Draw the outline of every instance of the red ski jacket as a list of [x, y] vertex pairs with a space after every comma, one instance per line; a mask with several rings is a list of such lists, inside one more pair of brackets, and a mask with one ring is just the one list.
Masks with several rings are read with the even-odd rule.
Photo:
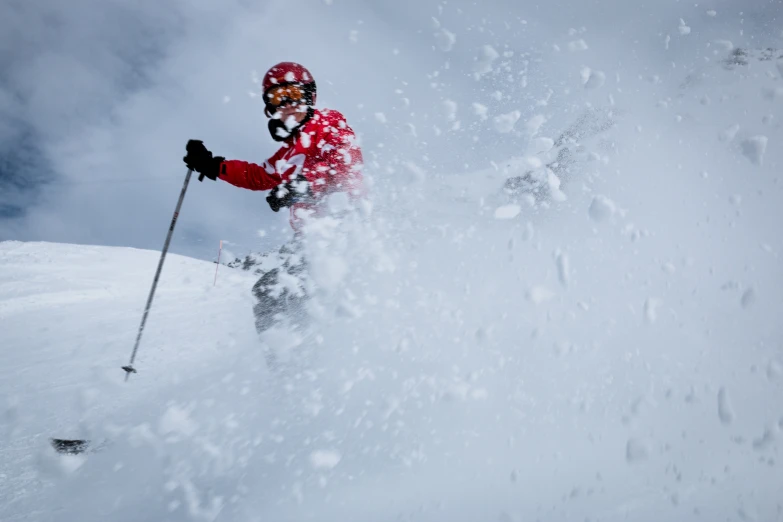
[[275, 154], [261, 165], [238, 160], [224, 160], [220, 170], [220, 179], [238, 187], [253, 190], [270, 190], [282, 183], [301, 175], [309, 182], [312, 201], [296, 203], [290, 207], [290, 221], [293, 228], [298, 231], [301, 221], [301, 210], [309, 211], [315, 215], [322, 215], [325, 196], [335, 192], [346, 192], [353, 200], [363, 195], [362, 173], [362, 154], [353, 131], [347, 124], [343, 115], [334, 109], [314, 110], [314, 115], [300, 129], [287, 139]]

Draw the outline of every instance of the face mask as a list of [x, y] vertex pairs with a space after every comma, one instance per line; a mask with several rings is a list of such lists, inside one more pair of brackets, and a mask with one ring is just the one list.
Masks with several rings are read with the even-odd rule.
[[284, 121], [278, 118], [274, 114], [268, 123], [268, 127], [270, 134], [274, 140], [280, 142], [285, 141], [289, 138], [311, 118], [313, 114], [313, 110], [312, 107], [308, 107], [307, 113], [302, 122], [297, 123], [293, 115]]

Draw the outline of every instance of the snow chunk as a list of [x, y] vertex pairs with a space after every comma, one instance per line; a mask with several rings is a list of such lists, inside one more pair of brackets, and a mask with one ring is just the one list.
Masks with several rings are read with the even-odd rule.
[[633, 463], [645, 460], [648, 458], [650, 452], [648, 443], [642, 440], [634, 438], [632, 438], [627, 441], [626, 448], [626, 461], [629, 463]]
[[564, 287], [568, 287], [570, 279], [570, 264], [568, 256], [564, 253], [560, 252], [556, 252], [555, 260], [558, 272], [558, 278], [560, 282]]
[[384, 124], [387, 122], [387, 118], [383, 112], [376, 112], [374, 115], [376, 120], [380, 123]]
[[783, 364], [775, 360], [771, 360], [768, 364], [766, 372], [767, 378], [772, 381], [779, 379], [783, 376]]
[[438, 46], [442, 51], [447, 52], [451, 51], [454, 46], [456, 42], [456, 35], [445, 29], [441, 29], [436, 35], [436, 41]]
[[726, 391], [724, 387], [721, 387], [718, 394], [718, 414], [721, 421], [725, 426], [732, 423], [735, 417], [735, 415], [732, 408]]
[[495, 219], [504, 220], [512, 219], [519, 215], [521, 211], [521, 207], [519, 205], [511, 204], [496, 208], [494, 215]]
[[490, 45], [484, 45], [480, 56], [476, 59], [476, 63], [474, 67], [475, 74], [479, 77], [492, 71], [492, 66], [494, 62], [499, 56], [498, 52]]
[[455, 121], [457, 116], [458, 105], [455, 101], [447, 99], [442, 102], [443, 111], [445, 116], [448, 121]]
[[521, 116], [521, 111], [515, 110], [509, 113], [497, 116], [494, 119], [494, 125], [496, 130], [501, 133], [508, 133], [512, 131], [516, 123]]
[[691, 30], [691, 28], [690, 27], [686, 25], [685, 21], [682, 19], [680, 19], [680, 23], [678, 27], [679, 33], [684, 36], [690, 34]]
[[656, 322], [658, 317], [657, 310], [661, 303], [661, 301], [657, 299], [653, 298], [648, 298], [644, 304], [644, 312], [646, 320], [648, 323], [652, 324]]
[[739, 124], [735, 124], [721, 131], [718, 136], [720, 141], [725, 143], [733, 141], [740, 128]]
[[535, 115], [526, 122], [525, 127], [527, 132], [532, 136], [538, 133], [540, 128], [548, 119], [543, 115]]
[[602, 222], [612, 217], [616, 212], [616, 206], [614, 202], [608, 198], [602, 195], [596, 195], [593, 199], [589, 208], [588, 212], [591, 219], [597, 222]]
[[158, 424], [158, 432], [162, 435], [174, 434], [189, 437], [193, 435], [199, 426], [190, 417], [190, 412], [182, 408], [172, 405], [166, 411], [161, 417]]
[[707, 15], [711, 17], [715, 17], [717, 14], [718, 13], [714, 10], [708, 10], [706, 13]]
[[527, 293], [527, 298], [532, 302], [537, 305], [541, 304], [552, 299], [556, 295], [552, 291], [543, 286], [537, 285], [529, 289]]
[[340, 453], [334, 450], [318, 450], [310, 453], [310, 462], [313, 467], [317, 469], [333, 469], [340, 462], [342, 457]]
[[743, 140], [740, 145], [742, 152], [751, 163], [761, 166], [763, 163], [763, 159], [766, 149], [768, 141], [768, 137], [759, 135], [761, 136], [756, 136]]
[[584, 51], [588, 49], [588, 46], [583, 38], [578, 40], [572, 41], [568, 43], [568, 48], [570, 52]]
[[729, 51], [733, 50], [734, 46], [732, 41], [727, 40], [716, 40], [712, 43], [719, 47], [724, 51]]
[[584, 67], [581, 71], [581, 75], [583, 86], [587, 89], [595, 89], [599, 88], [604, 85], [606, 78], [605, 72], [598, 71], [594, 71], [588, 67]]
[[472, 106], [474, 113], [482, 120], [487, 120], [487, 115], [488, 109], [485, 105], [478, 103], [473, 103]]

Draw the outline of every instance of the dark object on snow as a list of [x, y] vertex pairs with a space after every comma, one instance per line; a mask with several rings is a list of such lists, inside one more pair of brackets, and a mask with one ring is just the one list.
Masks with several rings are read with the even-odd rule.
[[225, 158], [220, 156], [214, 157], [211, 151], [206, 148], [201, 140], [189, 140], [186, 145], [187, 154], [182, 158], [188, 168], [201, 174], [199, 181], [202, 181], [204, 176], [215, 181], [220, 173], [220, 168]]
[[90, 441], [77, 439], [61, 439], [53, 438], [49, 440], [56, 452], [63, 454], [72, 454], [72, 455], [84, 453], [88, 449]]

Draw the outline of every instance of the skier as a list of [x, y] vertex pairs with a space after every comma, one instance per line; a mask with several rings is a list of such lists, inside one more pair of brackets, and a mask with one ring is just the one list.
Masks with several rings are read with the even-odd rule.
[[[295, 325], [303, 326], [304, 303], [311, 285], [302, 251], [303, 227], [309, 218], [326, 215], [329, 210], [328, 199], [340, 192], [353, 202], [363, 196], [362, 172], [362, 154], [352, 130], [341, 113], [327, 109], [315, 109], [316, 84], [310, 72], [300, 64], [284, 61], [270, 68], [263, 79], [262, 86], [269, 131], [273, 139], [281, 143], [280, 149], [261, 165], [239, 160], [227, 160], [221, 156], [215, 156], [198, 140], [189, 140], [186, 146], [187, 155], [183, 158], [188, 167], [213, 180], [219, 179], [241, 188], [270, 192], [266, 199], [273, 212], [288, 207], [291, 225], [295, 231], [294, 240], [282, 246], [278, 254], [280, 266], [265, 273], [252, 289], [257, 301], [254, 309], [257, 330], [260, 334], [285, 317]], [[258, 261], [248, 258], [242, 267], [248, 269]]]

